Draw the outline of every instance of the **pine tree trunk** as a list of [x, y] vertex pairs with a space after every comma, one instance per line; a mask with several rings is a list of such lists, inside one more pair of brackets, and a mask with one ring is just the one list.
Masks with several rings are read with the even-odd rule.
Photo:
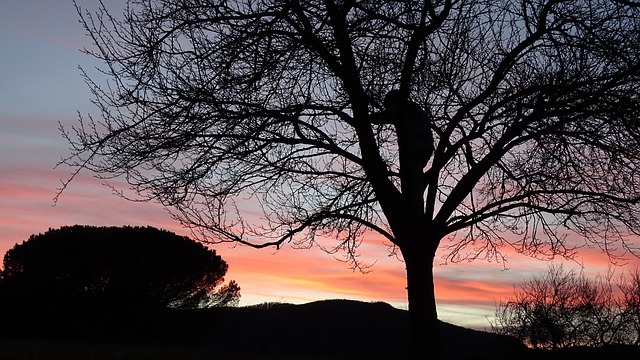
[[435, 252], [424, 249], [413, 249], [403, 249], [403, 255], [406, 265], [409, 314], [411, 329], [413, 354], [415, 359], [440, 359], [442, 355], [442, 342], [436, 307], [433, 276], [433, 263]]

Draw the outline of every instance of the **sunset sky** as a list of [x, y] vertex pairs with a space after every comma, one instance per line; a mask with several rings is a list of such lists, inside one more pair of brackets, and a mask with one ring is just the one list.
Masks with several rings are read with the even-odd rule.
[[[0, 256], [17, 242], [25, 241], [30, 235], [65, 225], [81, 224], [101, 226], [148, 225], [188, 235], [159, 205], [152, 203], [132, 203], [112, 195], [110, 189], [84, 172], [69, 186], [55, 206], [53, 200], [61, 180], [69, 176], [70, 168], [54, 168], [57, 162], [68, 153], [67, 146], [58, 129], [58, 122], [69, 125], [77, 121], [77, 112], [99, 114], [90, 102], [91, 96], [80, 75], [78, 64], [89, 69], [96, 63], [78, 50], [91, 45], [79, 23], [71, 0], [0, 0]], [[404, 264], [394, 256], [389, 256], [389, 249], [379, 236], [370, 236], [361, 249], [361, 260], [373, 265], [368, 273], [354, 272], [344, 263], [316, 248], [301, 250], [288, 247], [258, 250], [229, 244], [215, 245], [215, 250], [228, 262], [230, 269], [226, 279], [235, 279], [241, 287], [242, 305], [273, 301], [300, 303], [321, 299], [338, 298], [388, 302], [397, 307], [407, 309]], [[438, 265], [436, 269], [436, 291], [441, 319], [463, 326], [488, 329], [495, 302], [512, 294], [514, 285], [545, 269], [549, 263], [507, 253], [508, 264], [480, 262]], [[594, 250], [583, 252], [576, 262], [584, 264], [588, 273], [606, 272], [608, 258]], [[88, 9], [95, 9], [99, 0], [78, 0], [80, 5]], [[123, 0], [107, 2], [115, 8]], [[629, 259], [631, 264], [640, 264], [637, 259]]]

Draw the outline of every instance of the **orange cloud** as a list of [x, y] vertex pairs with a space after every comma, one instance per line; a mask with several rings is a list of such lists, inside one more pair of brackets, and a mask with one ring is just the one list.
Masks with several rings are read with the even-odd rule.
[[[266, 249], [261, 250], [239, 247], [227, 249], [222, 245], [215, 248], [230, 265], [228, 278], [236, 279], [242, 288], [243, 284], [251, 284], [253, 291], [263, 293], [273, 293], [273, 289], [279, 289], [285, 292], [294, 292], [302, 294], [323, 294], [321, 298], [332, 297], [353, 298], [371, 300], [390, 300], [397, 301], [406, 297], [404, 289], [404, 276], [396, 270], [383, 267], [374, 266], [372, 272], [364, 274], [350, 270], [347, 264], [337, 261], [317, 248], [306, 250], [297, 250], [285, 247], [278, 251]], [[397, 266], [402, 267], [400, 262]]]

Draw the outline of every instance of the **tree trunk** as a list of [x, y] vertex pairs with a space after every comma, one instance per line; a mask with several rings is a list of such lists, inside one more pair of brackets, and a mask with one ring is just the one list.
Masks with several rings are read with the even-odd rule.
[[407, 287], [408, 293], [409, 315], [412, 336], [411, 340], [414, 359], [442, 359], [442, 341], [436, 306], [433, 271], [433, 264], [435, 252], [420, 248], [411, 248], [402, 250], [407, 272]]

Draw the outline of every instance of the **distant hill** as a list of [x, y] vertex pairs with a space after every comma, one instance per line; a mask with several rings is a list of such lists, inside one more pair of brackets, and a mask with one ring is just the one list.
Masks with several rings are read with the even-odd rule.
[[[145, 311], [139, 308], [116, 312], [90, 307], [53, 309], [49, 307], [18, 309], [0, 307], [0, 340], [23, 339], [35, 340], [40, 339], [76, 344], [82, 343], [119, 346], [126, 345], [154, 346], [158, 345], [197, 349], [205, 354], [222, 354], [221, 359], [229, 359], [228, 354], [234, 359], [309, 359], [362, 360], [405, 359], [409, 348], [409, 320], [407, 311], [397, 309], [385, 303], [372, 303], [344, 300], [326, 300], [299, 305], [285, 304], [266, 304], [249, 307], [188, 310], [152, 309]], [[536, 351], [528, 349], [515, 338], [469, 329], [441, 322], [446, 360], [564, 360], [569, 359], [592, 360], [640, 360], [640, 346], [612, 346], [605, 348], [577, 348], [552, 351]]]
[[[326, 300], [299, 305], [283, 304], [275, 304], [251, 307], [218, 309], [219, 313], [206, 331], [210, 346], [221, 351], [256, 353], [267, 356], [305, 356], [334, 357], [344, 359], [401, 359], [408, 349], [409, 327], [407, 311], [397, 309], [385, 303], [369, 303], [345, 300]], [[517, 355], [525, 352], [526, 348], [521, 342], [513, 338], [464, 328], [441, 322], [444, 341], [444, 348], [450, 359], [518, 359]]]

